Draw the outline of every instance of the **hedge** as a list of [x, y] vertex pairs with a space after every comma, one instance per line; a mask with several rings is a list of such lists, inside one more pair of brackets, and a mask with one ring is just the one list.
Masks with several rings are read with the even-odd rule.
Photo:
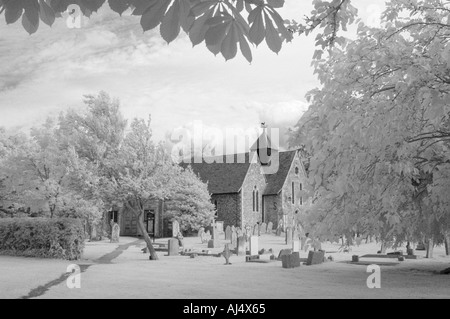
[[80, 219], [64, 218], [5, 218], [0, 220], [0, 255], [24, 256], [29, 257], [54, 258], [70, 260], [75, 260], [80, 259], [84, 246], [84, 241], [85, 237], [83, 224]]

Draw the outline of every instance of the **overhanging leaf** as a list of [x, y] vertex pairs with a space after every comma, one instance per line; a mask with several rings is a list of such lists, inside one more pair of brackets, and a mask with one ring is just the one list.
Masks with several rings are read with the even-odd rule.
[[46, 24], [50, 26], [54, 23], [55, 19], [55, 13], [53, 10], [45, 1], [41, 0], [40, 2], [40, 6], [39, 15], [41, 20]]
[[265, 35], [266, 42], [268, 46], [273, 52], [277, 53], [281, 50], [282, 44], [282, 40], [278, 32], [275, 28], [271, 20], [267, 14], [265, 13], [266, 28]]
[[7, 24], [10, 24], [16, 22], [21, 16], [23, 12], [23, 7], [21, 2], [19, 1], [10, 1], [6, 4], [5, 15], [5, 20]]
[[120, 15], [130, 7], [130, 3], [128, 1], [122, 0], [108, 0], [108, 3], [111, 9], [116, 12]]
[[[263, 41], [265, 36], [265, 32], [262, 13], [263, 12], [262, 7], [258, 7], [254, 9], [255, 12], [252, 25], [251, 26], [249, 32], [249, 37], [250, 41], [258, 45]], [[249, 16], [249, 21], [250, 19], [250, 14]]]
[[154, 4], [147, 8], [141, 18], [140, 22], [144, 32], [150, 30], [154, 28], [160, 24], [169, 5], [171, 1], [163, 0], [152, 1]]
[[39, 6], [37, 2], [38, 1], [32, 1], [28, 2], [25, 2], [24, 11], [25, 9], [25, 11], [22, 17], [22, 24], [25, 30], [30, 34], [32, 34], [36, 32], [38, 28], [39, 24]]
[[168, 43], [172, 41], [179, 35], [180, 29], [180, 0], [175, 0], [172, 5], [167, 12], [162, 21], [160, 28], [160, 32], [163, 39]]

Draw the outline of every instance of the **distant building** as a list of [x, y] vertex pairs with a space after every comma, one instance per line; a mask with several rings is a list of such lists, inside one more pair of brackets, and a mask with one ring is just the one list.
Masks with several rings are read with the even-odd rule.
[[[193, 162], [181, 164], [185, 167], [190, 166], [203, 182], [208, 183], [208, 188], [217, 211], [216, 221], [223, 221], [224, 227], [231, 225], [238, 226], [242, 228], [264, 222], [272, 222], [275, 228], [281, 221], [284, 227], [297, 224], [297, 219], [305, 207], [307, 200], [305, 188], [307, 175], [298, 150], [280, 152], [271, 146], [271, 141], [264, 131], [247, 153], [227, 155], [206, 158], [200, 163]], [[262, 167], [270, 165], [277, 156], [279, 160], [279, 167], [275, 174], [264, 174]]]

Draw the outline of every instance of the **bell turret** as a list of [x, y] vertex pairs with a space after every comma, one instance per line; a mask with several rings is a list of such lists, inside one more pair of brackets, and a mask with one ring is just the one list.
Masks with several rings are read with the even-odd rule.
[[251, 147], [250, 150], [252, 152], [256, 152], [261, 165], [270, 165], [271, 159], [275, 152], [279, 151], [274, 147], [272, 143], [269, 135], [267, 132], [267, 127], [264, 122], [261, 125], [263, 130], [262, 133]]

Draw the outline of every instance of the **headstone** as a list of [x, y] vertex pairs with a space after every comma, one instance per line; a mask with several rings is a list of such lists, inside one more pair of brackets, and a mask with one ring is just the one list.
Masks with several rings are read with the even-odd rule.
[[292, 242], [292, 251], [295, 252], [299, 252], [300, 250], [300, 241], [298, 239], [294, 239]]
[[168, 240], [168, 256], [174, 256], [179, 254], [179, 244], [178, 239], [172, 238]]
[[235, 249], [237, 245], [237, 234], [235, 231], [231, 233], [231, 245], [232, 249]]
[[299, 232], [296, 226], [293, 231], [292, 236], [293, 240], [298, 240], [299, 238]]
[[312, 265], [319, 264], [323, 263], [324, 259], [325, 252], [323, 251], [309, 251], [309, 252], [306, 265]]
[[267, 233], [271, 234], [273, 230], [273, 223], [271, 221], [267, 224], [267, 228], [266, 233]]
[[286, 227], [285, 241], [286, 245], [292, 245], [292, 230], [289, 226], [287, 229]]
[[259, 238], [256, 236], [251, 236], [250, 239], [250, 255], [258, 255], [258, 244]]
[[172, 237], [177, 237], [180, 232], [180, 228], [179, 224], [177, 220], [173, 220], [172, 223]]
[[254, 236], [258, 236], [259, 234], [259, 225], [257, 224], [255, 224], [253, 228], [253, 230], [252, 235]]
[[298, 252], [294, 252], [294, 253], [283, 255], [281, 261], [282, 259], [282, 267], [285, 268], [293, 268], [300, 267], [300, 259], [299, 254]]
[[237, 240], [236, 254], [239, 255], [245, 255], [246, 253], [246, 240], [244, 236], [239, 236]]
[[293, 265], [294, 268], [299, 267], [300, 267], [300, 256], [299, 252], [293, 252], [291, 255], [291, 261]]
[[231, 232], [235, 232], [236, 230], [236, 228], [233, 224], [231, 227]]
[[265, 234], [267, 230], [267, 226], [266, 223], [263, 222], [260, 226], [260, 234]]
[[217, 227], [216, 228], [215, 222], [212, 226], [211, 233], [211, 239], [217, 240], [219, 239]]
[[204, 227], [201, 227], [198, 231], [198, 237], [202, 238], [202, 234], [204, 234], [205, 230], [204, 231]]
[[231, 227], [229, 226], [227, 226], [225, 230], [225, 240], [231, 240]]
[[224, 231], [223, 225], [224, 225], [223, 221], [217, 221], [215, 222], [217, 230], [219, 234], [222, 234]]
[[352, 262], [359, 262], [359, 256], [357, 255], [353, 255], [352, 258]]
[[283, 259], [281, 258], [285, 255], [289, 255], [293, 252], [292, 251], [291, 249], [282, 249], [279, 253], [278, 258], [276, 259], [281, 260]]
[[112, 227], [111, 239], [110, 242], [113, 243], [117, 243], [119, 242], [120, 232], [120, 226], [116, 223], [114, 223]]
[[306, 251], [305, 249], [306, 243], [308, 238], [304, 236], [302, 238], [301, 236], [300, 242], [301, 250], [304, 251], [302, 250]]
[[280, 228], [279, 226], [276, 230], [276, 236], [281, 236], [282, 230], [281, 226]]
[[238, 228], [237, 226], [236, 231], [238, 237], [244, 236], [244, 233], [239, 226]]
[[224, 250], [222, 254], [223, 258], [224, 257], [226, 261], [226, 265], [230, 265], [232, 263], [229, 263], [229, 259], [231, 256], [231, 252], [229, 246], [229, 244], [225, 244]]

